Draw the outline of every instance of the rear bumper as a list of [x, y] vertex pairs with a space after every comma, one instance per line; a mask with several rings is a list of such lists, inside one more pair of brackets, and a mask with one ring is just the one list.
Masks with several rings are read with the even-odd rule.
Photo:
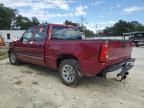
[[135, 59], [132, 58], [121, 62], [117, 64], [115, 64], [107, 68], [103, 71], [104, 75], [105, 78], [108, 79], [112, 79], [117, 77], [126, 75], [126, 74], [134, 65]]

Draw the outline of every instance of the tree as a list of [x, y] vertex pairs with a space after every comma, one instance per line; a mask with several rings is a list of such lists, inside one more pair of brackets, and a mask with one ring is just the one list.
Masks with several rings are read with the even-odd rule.
[[14, 19], [15, 19], [17, 10], [16, 9], [12, 9], [8, 7], [6, 7], [2, 4], [0, 4], [0, 29], [10, 29], [11, 28], [11, 24]]
[[26, 17], [21, 16], [23, 15], [18, 15], [18, 11], [16, 9], [12, 9], [8, 7], [6, 7], [2, 4], [0, 4], [0, 29], [20, 29], [25, 30], [30, 27], [34, 26], [38, 26], [40, 23], [36, 17], [32, 17], [32, 21]]
[[35, 17], [32, 17], [32, 25], [34, 26], [38, 26], [40, 24], [39, 20]]
[[121, 20], [113, 26], [113, 29], [114, 35], [121, 35], [121, 34], [126, 32], [130, 32], [134, 31], [134, 26], [132, 26], [132, 24], [128, 22]]
[[117, 34], [117, 36], [122, 34], [123, 33], [131, 32], [140, 31], [144, 31], [144, 26], [140, 23], [136, 21], [126, 22], [128, 21], [119, 20], [119, 22], [118, 22], [111, 27], [106, 27], [103, 31], [104, 35], [108, 35], [107, 34], [116, 36]]
[[25, 30], [28, 29], [28, 28], [33, 26], [32, 22], [26, 17], [24, 17], [20, 15], [19, 14], [16, 18], [16, 25], [17, 29]]
[[32, 17], [32, 21], [26, 17], [24, 17], [20, 15], [19, 14], [16, 18], [16, 25], [17, 29], [25, 30], [29, 28], [29, 27], [38, 26], [40, 24], [37, 18], [36, 17]]
[[81, 26], [80, 25], [79, 23], [75, 23], [71, 21], [67, 20], [63, 23], [66, 25], [71, 25], [77, 27]]

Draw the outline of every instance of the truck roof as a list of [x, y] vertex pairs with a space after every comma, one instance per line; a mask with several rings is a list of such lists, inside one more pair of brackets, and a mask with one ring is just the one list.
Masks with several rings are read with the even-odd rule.
[[60, 24], [54, 24], [48, 23], [50, 24], [42, 24], [37, 26], [31, 27], [30, 28], [38, 27], [43, 26], [53, 25], [54, 26], [59, 26], [72, 27], [76, 27], [72, 25]]

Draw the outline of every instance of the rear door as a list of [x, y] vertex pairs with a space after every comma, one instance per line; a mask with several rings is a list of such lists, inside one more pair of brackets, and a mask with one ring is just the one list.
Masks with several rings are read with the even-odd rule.
[[31, 60], [34, 64], [45, 65], [44, 53], [45, 45], [47, 34], [47, 26], [39, 26], [41, 27], [36, 27], [34, 30], [33, 41], [31, 45]]

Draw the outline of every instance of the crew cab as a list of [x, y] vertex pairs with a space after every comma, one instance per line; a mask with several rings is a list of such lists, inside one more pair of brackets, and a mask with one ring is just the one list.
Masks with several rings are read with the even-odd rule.
[[128, 71], [134, 66], [135, 59], [131, 58], [132, 49], [133, 45], [131, 41], [129, 40], [99, 40], [101, 39], [95, 40], [86, 40], [82, 39], [81, 33], [79, 29], [76, 27], [71, 26], [67, 25], [53, 24], [50, 24], [46, 25], [41, 25], [37, 27], [33, 27], [26, 30], [19, 40], [11, 43], [10, 42], [8, 54], [9, 52], [9, 59], [11, 64], [13, 65], [17, 65], [21, 62], [28, 62], [34, 64], [43, 66], [56, 70], [58, 70], [60, 77], [63, 83], [68, 86], [73, 86], [77, 85], [79, 81], [83, 76], [87, 76], [89, 77], [99, 75], [101, 74], [104, 78], [111, 79], [118, 77], [126, 78], [126, 75], [128, 75]]

